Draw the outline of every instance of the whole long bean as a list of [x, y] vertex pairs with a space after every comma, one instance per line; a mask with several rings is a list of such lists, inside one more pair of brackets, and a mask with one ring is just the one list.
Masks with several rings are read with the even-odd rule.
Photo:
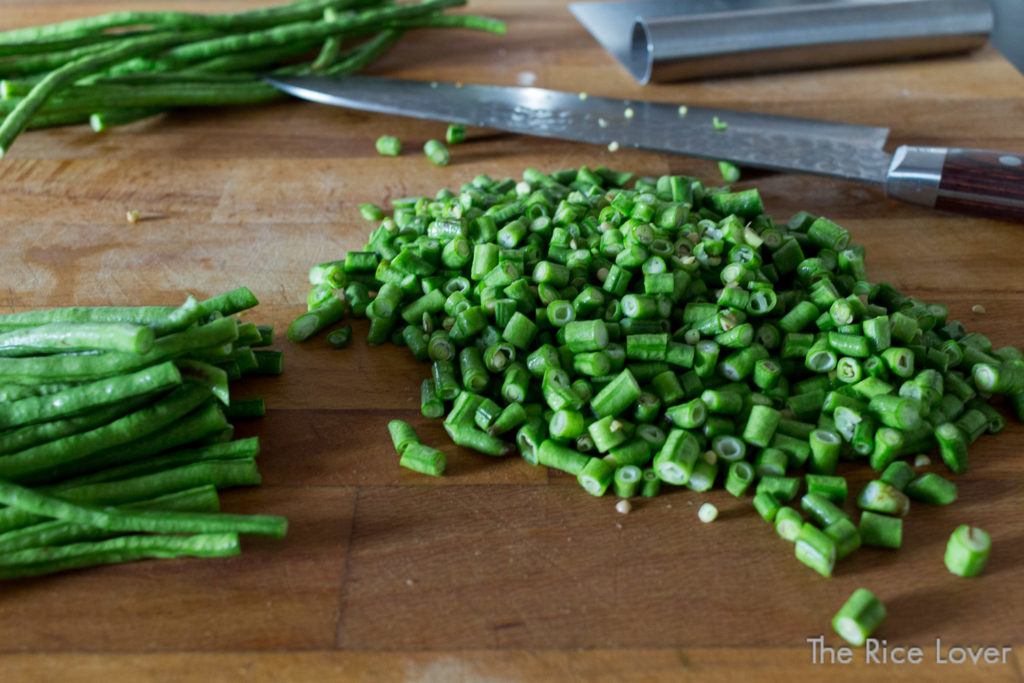
[[[67, 544], [74, 542], [105, 538], [118, 533], [106, 531], [92, 526], [59, 520], [47, 520], [39, 516], [40, 522], [0, 533], [0, 552], [5, 553], [28, 548]], [[219, 501], [216, 488], [211, 485], [204, 485], [125, 504], [121, 507], [128, 508], [157, 509], [196, 512], [217, 512], [219, 508]]]
[[43, 309], [13, 313], [0, 314], [0, 329], [4, 331], [53, 323], [131, 323], [143, 325], [153, 324], [174, 313], [175, 308], [167, 306], [140, 306], [136, 307], [120, 306], [76, 306], [64, 308]]
[[391, 21], [418, 17], [442, 9], [463, 5], [467, 0], [424, 0], [414, 5], [399, 5], [368, 10], [353, 16], [340, 16], [334, 20], [295, 22], [254, 32], [193, 41], [168, 50], [162, 57], [157, 68], [175, 67], [227, 53], [262, 48], [267, 46], [288, 44], [296, 40], [326, 39], [332, 36], [356, 35]]
[[237, 533], [204, 533], [191, 536], [163, 535], [141, 535], [119, 536], [105, 541], [77, 543], [57, 547], [35, 548], [0, 554], [0, 579], [23, 578], [100, 565], [129, 562], [152, 558], [169, 558], [185, 556], [206, 557], [220, 557], [236, 555], [240, 552]]
[[46, 484], [62, 480], [68, 477], [77, 476], [144, 459], [170, 449], [182, 447], [227, 432], [231, 427], [225, 418], [224, 413], [214, 400], [210, 399], [189, 413], [163, 428], [123, 444], [107, 447], [87, 456], [71, 460], [60, 464], [54, 463], [49, 467], [35, 472], [24, 480], [34, 484]]
[[[301, 0], [274, 7], [227, 14], [203, 14], [171, 11], [151, 12], [124, 11], [0, 33], [0, 78], [9, 79], [0, 83], [0, 156], [23, 129], [88, 122], [97, 131], [153, 115], [177, 106], [252, 104], [283, 98], [283, 94], [259, 78], [260, 73], [295, 74], [314, 72], [335, 75], [355, 74], [376, 60], [404, 33], [413, 29], [456, 28], [505, 33], [502, 21], [471, 15], [442, 16], [444, 10], [466, 4], [466, 0], [426, 0], [416, 3], [392, 4], [383, 0]], [[342, 38], [369, 38], [342, 52], [338, 49]]]
[[[138, 459], [121, 465], [113, 465], [92, 473], [62, 480], [58, 485], [50, 487], [50, 491], [60, 491], [89, 484], [128, 479], [199, 462], [238, 459], [253, 459], [260, 453], [259, 437], [249, 437], [187, 449], [171, 450], [157, 456]], [[212, 413], [218, 412], [213, 408]]]
[[13, 347], [23, 350], [29, 349], [38, 354], [42, 354], [82, 350], [105, 350], [132, 353], [146, 353], [152, 348], [155, 338], [155, 332], [147, 327], [124, 323], [82, 323], [76, 324], [52, 323], [45, 325], [12, 331], [0, 334], [0, 355], [7, 347]]
[[387, 28], [368, 40], [336, 63], [322, 70], [322, 72], [331, 75], [344, 75], [357, 73], [365, 68], [378, 59], [392, 47], [403, 36], [403, 31], [399, 28]]
[[503, 22], [488, 17], [469, 15], [445, 15], [435, 14], [427, 16], [400, 20], [399, 25], [404, 29], [423, 28], [461, 28], [479, 30], [499, 34], [504, 34], [507, 28]]
[[130, 398], [148, 395], [171, 388], [181, 383], [183, 377], [173, 363], [167, 362], [130, 374], [108, 378], [38, 397], [29, 397], [19, 400], [0, 404], [0, 427], [7, 428], [77, 415]]
[[[330, 66], [336, 61], [340, 52], [342, 44], [342, 39], [338, 36], [330, 36], [324, 40], [316, 59], [310, 64], [309, 71], [321, 71]], [[326, 21], [333, 21], [338, 19], [339, 15], [337, 11], [332, 7], [329, 6], [324, 9], [323, 18]]]
[[94, 409], [77, 416], [43, 422], [0, 432], [0, 455], [10, 454], [70, 435], [90, 430], [141, 408], [151, 402], [151, 398], [147, 396], [140, 396], [107, 406]]
[[9, 45], [21, 43], [30, 44], [49, 39], [73, 37], [99, 33], [113, 28], [136, 27], [172, 27], [176, 29], [249, 29], [282, 23], [312, 19], [321, 14], [326, 6], [337, 9], [365, 4], [365, 0], [303, 0], [281, 6], [258, 9], [232, 14], [202, 14], [168, 11], [149, 12], [141, 11], [121, 11], [41, 26], [10, 30], [0, 33], [0, 45]]
[[24, 358], [0, 358], [0, 376], [10, 381], [34, 382], [45, 381], [81, 381], [97, 379], [135, 370], [200, 349], [215, 347], [234, 341], [238, 335], [236, 318], [225, 317], [204, 325], [161, 337], [154, 342], [152, 347], [147, 353], [130, 353], [118, 352], [63, 354]]
[[165, 72], [155, 72], [146, 71], [133, 74], [119, 74], [111, 79], [116, 82], [127, 76], [143, 78], [160, 73], [165, 73], [170, 81], [175, 74], [181, 74], [187, 83], [193, 73], [225, 75], [232, 74], [248, 74], [250, 81], [255, 73], [270, 71], [276, 74], [287, 73], [295, 68], [274, 66], [315, 49], [322, 41], [318, 40], [299, 40], [283, 45], [273, 45], [258, 49], [235, 53], [229, 53], [192, 63], [184, 68]]
[[15, 384], [0, 386], [0, 403], [15, 401], [26, 398], [43, 396], [61, 391], [77, 386], [77, 383], [48, 383], [46, 384], [27, 385]]
[[207, 400], [211, 394], [205, 387], [187, 383], [152, 405], [86, 432], [71, 435], [12, 454], [0, 458], [0, 478], [19, 480], [55, 466], [81, 459], [103, 449], [129, 442], [152, 433], [176, 421]]
[[[33, 79], [33, 84], [38, 83], [49, 72], [72, 61], [97, 54], [110, 48], [110, 39], [99, 41], [89, 41], [82, 44], [73, 44], [58, 46], [55, 50], [12, 59], [6, 59], [2, 61], [3, 69], [2, 73], [7, 77], [40, 75]], [[126, 37], [139, 37], [141, 34], [127, 34]]]
[[199, 32], [183, 35], [177, 32], [173, 32], [137, 38], [64, 64], [48, 74], [32, 90], [0, 123], [0, 159], [4, 155], [14, 140], [28, 124], [31, 118], [52, 94], [81, 77], [118, 63], [129, 57], [154, 51], [182, 42], [183, 37], [187, 40], [201, 38], [204, 34]]
[[[206, 83], [221, 84], [238, 84], [252, 81], [256, 74], [252, 72], [243, 71], [239, 72], [218, 72], [214, 69], [189, 69], [175, 72], [144, 72], [115, 75], [101, 75], [90, 77], [79, 82], [83, 86], [91, 88], [99, 88], [103, 86], [125, 86], [179, 84], [202, 84]], [[80, 87], [77, 85], [64, 91], [64, 93]]]
[[90, 484], [81, 484], [55, 492], [57, 496], [67, 500], [100, 505], [120, 505], [175, 492], [203, 485], [212, 485], [218, 489], [257, 485], [262, 481], [252, 458], [231, 458], [190, 463], [134, 477]]
[[[286, 519], [274, 516], [196, 513], [156, 510], [124, 510], [112, 508], [103, 509], [70, 502], [35, 490], [19, 486], [8, 481], [0, 480], [0, 502], [30, 513], [93, 526], [110, 531], [165, 533], [247, 533], [281, 538], [285, 535], [287, 527]], [[0, 565], [4, 564], [4, 558], [0, 557]]]
[[[106, 43], [119, 37], [104, 33], [91, 34], [74, 31], [65, 33], [65, 37], [45, 38], [37, 33], [37, 38], [19, 40], [16, 34], [13, 40], [0, 38], [0, 57], [8, 57], [46, 53], [51, 54], [73, 49], [93, 47], [97, 49], [101, 49], [100, 43]], [[8, 59], [3, 62], [21, 61]], [[2, 32], [0, 36], [8, 34]]]
[[[78, 485], [53, 492], [47, 488], [36, 488], [37, 492], [65, 501], [94, 505], [121, 505], [159, 496], [176, 493], [195, 486], [210, 485], [220, 488], [258, 484], [260, 480], [255, 464], [251, 459], [235, 459], [202, 463], [195, 463], [164, 471], [116, 481]], [[30, 525], [42, 521], [42, 513], [13, 506], [0, 509], [0, 529], [5, 531]]]

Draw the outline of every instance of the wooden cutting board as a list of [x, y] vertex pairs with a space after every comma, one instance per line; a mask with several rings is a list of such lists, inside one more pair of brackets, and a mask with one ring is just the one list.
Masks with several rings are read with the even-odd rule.
[[[479, 174], [515, 178], [529, 165], [545, 170], [600, 164], [641, 174], [686, 173], [719, 183], [714, 163], [474, 130], [446, 168], [435, 167], [418, 151], [426, 139], [443, 135], [441, 124], [284, 101], [254, 108], [181, 111], [100, 135], [76, 126], [23, 135], [0, 165], [0, 311], [81, 304], [177, 304], [190, 292], [204, 296], [247, 284], [263, 302], [250, 319], [276, 325], [286, 374], [247, 383], [239, 393], [266, 397], [268, 416], [240, 426], [239, 435], [260, 435], [262, 487], [223, 494], [225, 511], [286, 514], [292, 527], [285, 541], [246, 540], [242, 556], [223, 560], [152, 561], [0, 585], [0, 678], [5, 681], [639, 680], [851, 680], [867, 674], [892, 679], [1021, 680], [1024, 653], [1023, 472], [1019, 423], [972, 446], [970, 472], [956, 479], [961, 499], [945, 509], [914, 505], [900, 552], [864, 549], [842, 563], [830, 581], [805, 568], [744, 500], [679, 491], [638, 503], [627, 517], [614, 512], [615, 499], [588, 497], [573, 481], [513, 459], [497, 460], [452, 447], [440, 427], [418, 414], [418, 386], [426, 371], [401, 349], [365, 347], [365, 325], [355, 324], [357, 341], [346, 351], [331, 350], [321, 338], [296, 346], [282, 336], [287, 323], [304, 308], [307, 268], [360, 247], [371, 226], [359, 217], [358, 204], [455, 188]], [[596, 94], [731, 107], [892, 127], [893, 143], [942, 144], [1024, 151], [1024, 79], [993, 49], [940, 59], [639, 87], [570, 16], [563, 2], [479, 0], [470, 9], [508, 21], [506, 37], [452, 31], [412, 32], [370, 72], [395, 77], [548, 87]], [[769, 212], [782, 219], [801, 209], [833, 218], [867, 247], [869, 276], [922, 299], [948, 304], [952, 316], [1001, 345], [1024, 343], [1023, 226], [937, 213], [890, 202], [874, 189], [801, 175], [750, 173], [736, 187], [759, 187]], [[915, 645], [925, 650], [923, 663], [868, 663], [860, 650], [851, 664], [814, 664], [809, 637], [840, 645], [828, 622], [847, 596], [860, 585], [875, 591], [890, 613], [879, 633], [892, 657]], [[125, 8], [231, 9], [260, 4], [239, 2], [0, 0], [0, 28], [31, 25]], [[384, 426], [397, 416], [449, 453], [449, 473], [439, 481], [399, 469]], [[961, 522], [985, 527], [995, 543], [990, 569], [980, 578], [962, 581], [946, 572], [941, 561], [948, 534]], [[953, 663], [963, 646], [998, 648], [998, 663]], [[372, 143], [382, 133], [401, 137], [407, 151], [399, 158], [377, 157]], [[722, 509], [718, 522], [701, 525], [695, 511], [707, 499]], [[128, 225], [124, 212], [135, 209], [145, 220]]]

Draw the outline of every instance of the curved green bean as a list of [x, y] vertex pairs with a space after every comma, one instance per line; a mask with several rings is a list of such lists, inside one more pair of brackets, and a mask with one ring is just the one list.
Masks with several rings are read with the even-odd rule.
[[0, 122], [0, 158], [4, 155], [14, 140], [28, 124], [33, 115], [39, 110], [51, 95], [81, 77], [101, 70], [123, 61], [130, 57], [151, 52], [180, 43], [184, 40], [197, 40], [205, 34], [198, 32], [187, 33], [173, 32], [145, 36], [124, 41], [119, 44], [69, 62], [48, 73], [17, 105], [13, 111]]
[[220, 368], [202, 361], [190, 359], [179, 358], [173, 362], [176, 367], [180, 372], [183, 379], [195, 382], [208, 388], [212, 394], [226, 406], [230, 404], [228, 377], [227, 372]]
[[189, 295], [184, 303], [179, 307], [171, 311], [165, 316], [150, 323], [149, 326], [157, 337], [186, 329], [199, 320], [204, 315], [204, 309], [193, 295]]
[[232, 458], [191, 463], [126, 479], [81, 485], [54, 492], [55, 496], [70, 501], [99, 505], [120, 505], [180, 491], [203, 485], [212, 485], [218, 489], [259, 485], [261, 479], [254, 460], [250, 458]]

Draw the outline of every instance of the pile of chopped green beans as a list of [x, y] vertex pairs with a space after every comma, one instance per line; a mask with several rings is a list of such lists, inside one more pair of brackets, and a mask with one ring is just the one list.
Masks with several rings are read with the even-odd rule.
[[143, 119], [176, 107], [239, 105], [270, 101], [285, 96], [260, 78], [261, 74], [286, 75], [310, 74], [347, 75], [359, 72], [382, 56], [406, 31], [428, 28], [464, 28], [504, 34], [503, 22], [475, 15], [446, 15], [445, 10], [467, 4], [467, 0], [423, 0], [402, 5], [385, 0], [297, 0], [290, 3], [228, 14], [202, 14], [171, 11], [121, 11], [49, 25], [0, 31], [0, 158], [23, 130], [88, 122], [97, 131]]
[[[866, 277], [864, 249], [836, 222], [801, 211], [782, 224], [765, 213], [757, 189], [712, 188], [691, 177], [638, 178], [603, 168], [580, 168], [549, 174], [527, 168], [521, 181], [476, 177], [457, 192], [442, 189], [434, 198], [398, 199], [361, 250], [311, 268], [308, 308], [288, 329], [289, 339], [300, 342], [348, 316], [370, 318], [368, 343], [403, 345], [432, 369], [420, 393], [423, 416], [441, 419], [454, 442], [492, 457], [519, 453], [527, 462], [569, 472], [591, 495], [654, 496], [666, 486], [705, 491], [717, 485], [751, 504], [808, 567], [830, 577], [837, 561], [863, 546], [900, 547], [904, 520], [912, 501], [941, 506], [956, 500], [956, 484], [937, 472], [917, 472], [907, 459], [935, 450], [953, 475], [968, 469], [967, 445], [1006, 426], [993, 401], [1001, 398], [1024, 420], [1024, 354], [1012, 347], [994, 348], [985, 335], [967, 332], [942, 305], [926, 303]], [[848, 493], [847, 474], [860, 464], [876, 473], [863, 490]], [[444, 461], [431, 453], [430, 466], [418, 470], [440, 475]], [[396, 448], [404, 454], [416, 436], [402, 432]]]
[[184, 556], [212, 557], [239, 554], [239, 533], [283, 537], [287, 520], [277, 516], [220, 514], [218, 489], [255, 485], [261, 482], [255, 459], [260, 448], [256, 437], [233, 440], [232, 420], [263, 415], [263, 399], [230, 399], [230, 383], [250, 374], [281, 374], [282, 352], [272, 349], [273, 328], [243, 321], [236, 315], [258, 304], [251, 291], [241, 288], [202, 301], [190, 296], [181, 307], [74, 307], [0, 315], [0, 505], [0, 561], [0, 578], [20, 578], [103, 564]]

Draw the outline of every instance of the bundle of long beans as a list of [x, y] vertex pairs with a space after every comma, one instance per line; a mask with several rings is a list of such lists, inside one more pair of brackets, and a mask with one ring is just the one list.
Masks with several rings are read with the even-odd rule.
[[337, 75], [357, 73], [380, 57], [409, 29], [455, 27], [504, 33], [504, 23], [476, 15], [444, 15], [444, 10], [466, 4], [467, 0], [425, 0], [412, 4], [396, 4], [386, 0], [298, 0], [287, 4], [229, 14], [199, 14], [179, 12], [118, 12], [43, 26], [0, 32], [0, 157], [23, 130], [88, 122], [97, 130], [142, 119], [174, 107], [260, 103], [283, 96], [259, 78], [259, 74], [294, 74], [310, 72]]
[[228, 381], [249, 373], [280, 374], [281, 352], [258, 347], [269, 345], [273, 331], [232, 315], [257, 304], [250, 290], [242, 288], [200, 302], [191, 296], [182, 307], [81, 307], [0, 315], [0, 504], [0, 559], [0, 579], [33, 576], [81, 567], [155, 557], [237, 555], [239, 533], [283, 537], [287, 522], [279, 516], [219, 514], [218, 489], [260, 483], [255, 460], [259, 447], [257, 438], [233, 440], [232, 418], [262, 415], [262, 399], [231, 400]]

